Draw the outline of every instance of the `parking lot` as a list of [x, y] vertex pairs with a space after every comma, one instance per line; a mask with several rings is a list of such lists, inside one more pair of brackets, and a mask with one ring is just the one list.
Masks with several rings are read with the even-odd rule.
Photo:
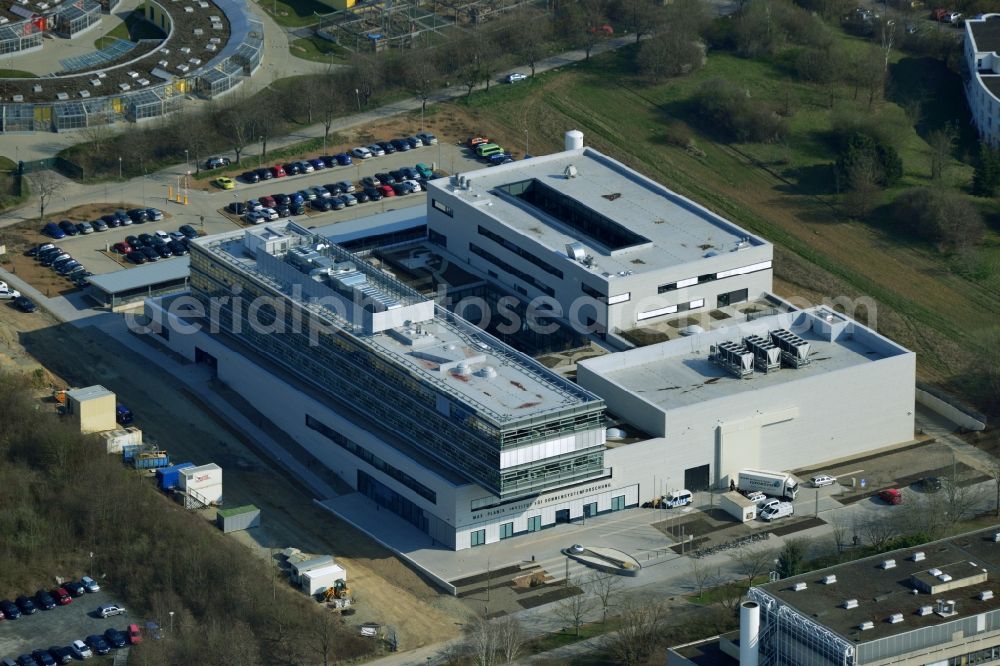
[[[134, 622], [142, 624], [139, 619], [127, 614], [105, 619], [98, 618], [96, 611], [100, 605], [118, 602], [113, 595], [103, 589], [97, 592], [74, 598], [69, 605], [56, 607], [48, 611], [40, 610], [29, 616], [23, 615], [15, 620], [0, 621], [0, 658], [16, 658], [35, 649], [47, 649], [53, 646], [65, 646], [78, 639], [83, 640], [90, 634], [102, 634], [106, 630], [113, 627], [123, 631], [128, 624]], [[17, 596], [14, 592], [10, 592], [8, 598]]]
[[[345, 180], [357, 183], [363, 178], [422, 162], [435, 165], [439, 174], [454, 169], [462, 171], [482, 167], [471, 152], [461, 146], [441, 143], [400, 153], [364, 160], [356, 159], [352, 165], [325, 169], [308, 174], [290, 176], [249, 184], [237, 178], [235, 189], [222, 190], [212, 186], [206, 191], [191, 189], [188, 193], [188, 205], [183, 205], [167, 199], [165, 190], [157, 196], [152, 196], [152, 188], [132, 182], [109, 191], [106, 204], [95, 202], [84, 215], [64, 215], [73, 222], [90, 220], [120, 208], [156, 207], [165, 213], [162, 221], [130, 225], [84, 235], [69, 236], [55, 241], [42, 235], [34, 224], [24, 229], [22, 236], [26, 247], [43, 242], [54, 242], [94, 274], [102, 274], [133, 267], [124, 258], [111, 251], [112, 246], [129, 236], [161, 230], [168, 233], [187, 223], [207, 235], [233, 230], [244, 225], [239, 216], [225, 211], [229, 204], [276, 193], [288, 193]], [[357, 205], [337, 211], [320, 212], [306, 206], [306, 214], [294, 218], [306, 226], [320, 226], [424, 203], [426, 194], [422, 192]], [[15, 261], [15, 272], [23, 272], [32, 283], [33, 260], [21, 261], [23, 268], [16, 265], [21, 258]], [[257, 160], [244, 160], [245, 169], [257, 168]], [[49, 219], [62, 219], [55, 212]], [[159, 261], [175, 261], [174, 257]]]

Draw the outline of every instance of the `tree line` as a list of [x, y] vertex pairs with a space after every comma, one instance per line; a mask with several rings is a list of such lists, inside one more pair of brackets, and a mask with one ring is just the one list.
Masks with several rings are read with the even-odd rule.
[[56, 576], [73, 579], [89, 573], [129, 609], [131, 616], [155, 619], [166, 629], [173, 611], [173, 633], [161, 641], [147, 641], [133, 648], [133, 660], [153, 666], [178, 663], [254, 665], [325, 663], [371, 655], [375, 645], [357, 635], [301, 593], [275, 579], [269, 566], [239, 543], [221, 534], [203, 519], [167, 502], [147, 481], [124, 468], [117, 457], [105, 454], [103, 441], [77, 433], [53, 413], [39, 409], [39, 392], [25, 376], [2, 374], [0, 380], [0, 501], [4, 507], [0, 514], [0, 554], [5, 564], [0, 569], [0, 598], [54, 586]]

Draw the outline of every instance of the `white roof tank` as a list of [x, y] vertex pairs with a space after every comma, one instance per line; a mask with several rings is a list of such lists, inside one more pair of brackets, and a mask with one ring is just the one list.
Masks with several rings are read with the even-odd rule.
[[565, 146], [565, 150], [577, 150], [583, 148], [583, 141], [584, 137], [583, 133], [578, 130], [571, 130], [566, 132], [564, 136]]

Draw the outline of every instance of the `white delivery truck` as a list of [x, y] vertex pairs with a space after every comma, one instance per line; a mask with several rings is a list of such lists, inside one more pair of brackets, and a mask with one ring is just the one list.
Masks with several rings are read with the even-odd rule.
[[744, 493], [758, 491], [770, 496], [794, 500], [798, 491], [798, 483], [794, 476], [786, 472], [751, 469], [739, 470], [737, 489]]

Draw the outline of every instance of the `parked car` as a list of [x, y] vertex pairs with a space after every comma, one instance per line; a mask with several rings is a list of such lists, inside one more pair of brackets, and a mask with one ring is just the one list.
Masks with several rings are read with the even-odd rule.
[[317, 199], [323, 199], [328, 198], [333, 195], [326, 187], [322, 186], [316, 186], [311, 188], [311, 192], [315, 195], [314, 198]]
[[297, 194], [303, 198], [303, 202], [315, 200], [318, 196], [312, 190], [307, 189], [298, 191]]
[[68, 220], [63, 220], [59, 222], [59, 227], [66, 235], [71, 236], [76, 236], [79, 232], [75, 224]]
[[350, 194], [356, 191], [357, 188], [353, 182], [347, 180], [343, 181], [338, 181], [336, 184], [338, 188], [338, 193], [343, 194]]
[[37, 611], [37, 607], [31, 599], [26, 596], [22, 595], [15, 599], [15, 603], [23, 615], [32, 615]]
[[59, 587], [52, 590], [51, 593], [52, 597], [56, 600], [59, 605], [69, 605], [72, 601], [72, 597], [66, 589], [62, 587]]
[[216, 186], [224, 190], [231, 190], [235, 188], [235, 181], [231, 178], [223, 176], [217, 178], [213, 181]]
[[358, 204], [357, 198], [352, 194], [345, 194], [338, 195], [338, 200], [342, 202], [346, 207], [354, 206]]
[[21, 611], [14, 602], [5, 599], [5, 600], [0, 601], [0, 611], [7, 620], [15, 620], [21, 617]]
[[439, 142], [435, 135], [428, 133], [419, 133], [416, 136], [427, 146], [435, 145]]
[[329, 198], [317, 198], [309, 202], [311, 207], [315, 210], [322, 212], [328, 211], [332, 209], [332, 204]]
[[941, 490], [943, 486], [941, 478], [936, 476], [928, 476], [920, 479], [919, 482], [920, 488], [925, 492], [933, 493]]
[[346, 203], [339, 196], [332, 196], [328, 200], [333, 210], [341, 210], [346, 207]]
[[169, 258], [173, 256], [171, 251], [168, 246], [169, 245], [163, 244], [159, 244], [153, 247], [161, 259], [162, 258]]
[[117, 209], [114, 213], [114, 217], [119, 221], [122, 226], [127, 226], [133, 224], [133, 221], [131, 217], [129, 217], [125, 210], [121, 209]]
[[126, 631], [128, 638], [129, 643], [133, 645], [137, 644], [142, 642], [142, 634], [140, 630], [138, 625], [133, 623], [127, 626]]
[[509, 153], [505, 152], [499, 152], [488, 156], [487, 161], [489, 166], [497, 166], [513, 162], [514, 160], [513, 156]]
[[413, 149], [419, 148], [424, 146], [423, 141], [419, 137], [415, 136], [411, 136], [404, 139], [409, 145]]
[[291, 198], [288, 194], [278, 193], [273, 195], [271, 195], [276, 205], [287, 205], [291, 202]]
[[96, 219], [90, 223], [95, 232], [103, 232], [108, 229], [108, 225], [101, 219]]
[[144, 208], [129, 209], [126, 214], [135, 224], [142, 224], [149, 220], [149, 216], [147, 210]]
[[147, 260], [145, 253], [138, 249], [130, 252], [125, 255], [126, 260], [136, 265], [144, 264]]
[[382, 148], [385, 154], [388, 155], [393, 154], [397, 152], [391, 141], [381, 141], [376, 144]]
[[399, 169], [400, 174], [403, 176], [402, 180], [414, 180], [419, 177], [419, 174], [415, 168], [407, 166], [404, 166]]
[[370, 201], [370, 196], [365, 192], [367, 191], [363, 188], [356, 191], [353, 195], [356, 199], [358, 203], [365, 203]]
[[185, 244], [181, 241], [176, 240], [172, 240], [167, 243], [167, 246], [171, 252], [175, 256], [182, 256], [188, 253], [188, 250]]
[[404, 139], [393, 139], [390, 144], [395, 148], [397, 152], [404, 152], [409, 151], [411, 147], [409, 143]]
[[43, 610], [50, 610], [55, 608], [57, 604], [54, 598], [46, 590], [38, 590], [35, 594], [35, 602], [38, 607]]
[[271, 171], [274, 177], [277, 178], [285, 177], [287, 175], [282, 166], [280, 165], [276, 165], [271, 167]]
[[153, 235], [148, 233], [138, 234], [138, 237], [129, 237], [126, 239], [127, 241], [132, 238], [131, 244], [135, 247], [149, 246], [153, 245], [155, 241]]
[[251, 199], [246, 202], [246, 209], [249, 211], [255, 211], [259, 212], [264, 208], [263, 204], [257, 199]]
[[32, 652], [32, 657], [38, 666], [56, 666], [56, 661], [50, 653], [47, 650], [37, 649]]
[[266, 219], [261, 211], [248, 210], [244, 215], [243, 218], [246, 223], [251, 224], [258, 224]]
[[118, 604], [106, 604], [100, 606], [98, 609], [98, 615], [102, 618], [106, 618], [124, 614], [126, 613], [126, 609]]
[[94, 232], [94, 229], [90, 222], [86, 221], [83, 221], [76, 224], [77, 231], [82, 235], [90, 234]]
[[34, 247], [27, 249], [24, 254], [30, 257], [35, 257], [41, 252], [55, 248], [55, 245], [51, 243], [46, 242], [38, 245]]
[[478, 145], [490, 143], [490, 141], [487, 137], [478, 135], [469, 138], [466, 142], [467, 147], [471, 149], [475, 149]]
[[128, 641], [127, 635], [123, 632], [114, 628], [108, 628], [104, 633], [105, 640], [114, 648], [124, 648]]
[[161, 221], [164, 219], [164, 215], [162, 211], [156, 208], [146, 208], [145, 210], [147, 217], [148, 221]]
[[375, 174], [375, 178], [379, 181], [380, 185], [390, 185], [395, 184], [396, 180], [390, 173], [380, 172]]
[[428, 179], [432, 179], [434, 175], [433, 169], [425, 163], [417, 163], [415, 166], [415, 170], [417, 171], [418, 175], [424, 178]]
[[887, 504], [894, 505], [898, 505], [902, 503], [902, 495], [900, 490], [893, 488], [881, 490], [878, 494], [878, 497]]
[[112, 214], [106, 214], [100, 218], [107, 224], [109, 228], [119, 228], [122, 224], [120, 220], [116, 216]]
[[380, 180], [375, 176], [367, 176], [362, 178], [360, 182], [363, 188], [368, 187], [376, 187], [381, 184]]
[[75, 260], [70, 260], [63, 263], [59, 265], [54, 267], [59, 274], [64, 276], [77, 269], [77, 267], [82, 267], [82, 264]]
[[37, 307], [33, 301], [27, 297], [22, 295], [15, 298], [13, 302], [16, 308], [25, 313], [30, 313], [36, 311]]
[[41, 259], [40, 264], [45, 267], [49, 267], [54, 266], [56, 262], [72, 258], [70, 254], [63, 252], [55, 253], [48, 254], [43, 258]]
[[526, 80], [528, 78], [526, 74], [518, 72], [514, 72], [507, 75], [505, 80], [507, 84], [512, 84], [517, 82]]
[[77, 639], [72, 642], [69, 646], [75, 658], [83, 660], [93, 657], [93, 653], [89, 647], [81, 640]]
[[794, 514], [794, 506], [789, 502], [779, 502], [776, 504], [770, 505], [759, 512], [759, 516], [764, 520], [770, 522], [785, 517], [790, 516]]
[[305, 206], [302, 204], [291, 204], [289, 207], [290, 215], [301, 215], [305, 214]]
[[251, 183], [257, 183], [260, 181], [260, 177], [257, 172], [252, 170], [244, 171], [239, 177], [246, 182]]
[[345, 166], [352, 165], [353, 161], [350, 155], [346, 153], [335, 154], [334, 158], [339, 166]]
[[295, 205], [301, 205], [305, 203], [305, 199], [301, 192], [293, 192], [289, 197], [289, 204], [294, 206]]
[[292, 162], [282, 165], [287, 176], [299, 175], [304, 172], [300, 162]]
[[319, 158], [324, 164], [326, 168], [332, 168], [338, 166], [336, 156], [332, 155], [324, 155]]
[[321, 158], [313, 158], [304, 163], [309, 167], [309, 172], [313, 172], [327, 168], [328, 168], [326, 162]]
[[279, 218], [277, 211], [273, 208], [267, 206], [261, 213], [265, 218], [265, 219], [273, 221]]
[[383, 195], [379, 188], [375, 187], [365, 187], [364, 190], [365, 194], [368, 196], [370, 201], [378, 201], [382, 199]]
[[370, 150], [365, 147], [358, 146], [352, 149], [351, 153], [353, 157], [361, 159], [369, 159], [373, 156]]
[[73, 596], [76, 597], [83, 596], [85, 593], [85, 588], [83, 584], [77, 581], [71, 581], [64, 584], [63, 588]]
[[64, 664], [71, 663], [74, 657], [72, 651], [66, 646], [51, 646], [48, 651], [57, 664]]
[[829, 475], [815, 475], [810, 478], [811, 487], [817, 488], [835, 484], [838, 480], [834, 477]]
[[182, 225], [179, 229], [180, 233], [184, 235], [184, 237], [191, 239], [197, 238], [198, 235], [195, 229], [189, 225]]
[[109, 653], [111, 648], [102, 636], [96, 634], [88, 636], [85, 640], [86, 645], [90, 647], [95, 654], [99, 655], [105, 655]]
[[16, 662], [17, 666], [38, 666], [36, 661], [31, 654], [23, 654], [18, 657]]
[[273, 179], [274, 175], [270, 168], [259, 168], [255, 170], [256, 174], [261, 181]]
[[422, 191], [422, 187], [420, 185], [417, 181], [412, 179], [409, 179], [402, 182], [401, 185], [410, 193], [417, 193]]
[[227, 157], [214, 156], [216, 157], [209, 157], [205, 163], [205, 169], [211, 170], [231, 165], [231, 159]]
[[394, 189], [392, 185], [384, 184], [378, 188], [384, 198], [394, 197], [395, 193]]
[[265, 195], [258, 198], [263, 208], [271, 208], [275, 207], [276, 203], [275, 198], [269, 195]]
[[376, 144], [373, 144], [366, 147], [370, 152], [373, 156], [378, 157], [384, 156], [386, 153], [384, 149], [380, 145]]

